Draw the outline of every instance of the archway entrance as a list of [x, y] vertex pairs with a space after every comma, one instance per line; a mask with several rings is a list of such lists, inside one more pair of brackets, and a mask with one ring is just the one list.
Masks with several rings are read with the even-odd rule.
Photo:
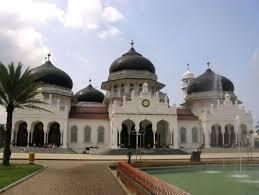
[[128, 119], [124, 121], [123, 121], [120, 134], [118, 134], [118, 142], [121, 148], [135, 148], [136, 146], [136, 138], [135, 125], [133, 121]]
[[141, 148], [152, 148], [154, 143], [153, 142], [153, 138], [152, 123], [150, 121], [146, 120], [140, 122], [140, 127], [138, 141], [138, 147]]
[[33, 146], [42, 147], [44, 146], [44, 138], [43, 123], [41, 122], [39, 122], [34, 125], [33, 136], [33, 140], [32, 144]]
[[217, 125], [213, 125], [211, 128], [211, 147], [223, 147], [223, 141], [221, 129], [221, 126], [216, 124]]
[[16, 145], [19, 146], [27, 146], [28, 133], [27, 130], [27, 123], [25, 122], [21, 122], [23, 123], [19, 124], [18, 128], [17, 135]]
[[58, 146], [59, 148], [60, 144], [60, 137], [61, 139], [60, 127], [59, 123], [55, 122], [51, 124], [50, 124], [49, 128], [48, 137], [48, 144], [56, 146]]
[[128, 133], [128, 127], [124, 124], [122, 124], [121, 136], [121, 140], [119, 141], [121, 141], [120, 146], [122, 148], [127, 148], [128, 146], [128, 142], [129, 138]]
[[156, 147], [159, 148], [166, 148], [170, 146], [171, 138], [169, 130], [169, 126], [167, 121], [162, 120], [157, 123], [156, 141]]
[[241, 135], [240, 138], [241, 145], [243, 146], [247, 146], [248, 142], [247, 133], [247, 126], [245, 124], [241, 124], [240, 127], [241, 134], [240, 132]]
[[233, 147], [235, 143], [235, 137], [234, 126], [230, 124], [229, 124], [225, 126], [224, 141], [224, 147]]

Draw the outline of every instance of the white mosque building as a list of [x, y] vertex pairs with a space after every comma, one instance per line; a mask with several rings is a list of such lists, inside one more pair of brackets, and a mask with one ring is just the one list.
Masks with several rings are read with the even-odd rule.
[[217, 147], [235, 147], [240, 143], [246, 145], [254, 142], [248, 139], [249, 135], [253, 129], [253, 119], [250, 111], [245, 110], [234, 91], [234, 85], [230, 80], [217, 74], [209, 68], [201, 75], [197, 77], [188, 69], [183, 75], [181, 86], [184, 96], [184, 103], [178, 106], [170, 102], [166, 94], [161, 92], [165, 85], [159, 82], [155, 68], [151, 61], [144, 57], [135, 50], [132, 43], [130, 50], [114, 61], [110, 66], [108, 79], [101, 84], [101, 89], [106, 91], [105, 95], [90, 84], [75, 94], [71, 91], [73, 83], [69, 75], [53, 65], [49, 58], [41, 66], [34, 68], [32, 72], [45, 84], [38, 89], [40, 93], [36, 98], [48, 103], [46, 107], [50, 112], [29, 109], [25, 110], [16, 109], [13, 118], [12, 143], [17, 146], [31, 146], [42, 147], [48, 145], [53, 145], [73, 149], [78, 151], [83, 150], [87, 147], [97, 147], [101, 149], [136, 148], [186, 148], [193, 149], [202, 146], [206, 148]]

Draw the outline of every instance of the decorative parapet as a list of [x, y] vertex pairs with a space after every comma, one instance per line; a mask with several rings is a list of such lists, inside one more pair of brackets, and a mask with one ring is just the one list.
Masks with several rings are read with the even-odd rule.
[[118, 165], [117, 171], [117, 175], [134, 193], [139, 194], [144, 194], [171, 195], [190, 195], [190, 193], [184, 191], [159, 179], [152, 176], [145, 172], [133, 167], [127, 163], [125, 162], [119, 162]]
[[172, 115], [176, 116], [176, 105], [170, 106], [169, 104], [169, 100], [166, 94], [164, 94], [161, 98], [159, 91], [154, 94], [148, 90], [148, 83], [144, 83], [142, 91], [138, 94], [133, 91], [132, 90], [130, 98], [124, 96], [121, 101], [114, 100], [111, 106], [110, 115], [117, 114], [148, 114], [152, 115], [155, 113], [158, 115]]

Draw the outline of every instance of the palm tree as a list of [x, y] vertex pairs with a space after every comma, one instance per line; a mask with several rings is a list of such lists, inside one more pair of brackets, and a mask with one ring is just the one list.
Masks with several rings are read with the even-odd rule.
[[34, 98], [39, 93], [37, 89], [40, 87], [41, 83], [37, 81], [35, 75], [31, 74], [31, 70], [28, 68], [23, 71], [22, 70], [23, 65], [20, 62], [16, 67], [13, 62], [6, 67], [0, 62], [0, 105], [2, 105], [7, 113], [6, 128], [4, 144], [3, 165], [8, 166], [11, 154], [10, 146], [11, 140], [12, 121], [14, 109], [18, 108], [20, 109], [29, 108], [43, 110], [48, 111], [44, 109], [37, 106], [40, 104], [47, 104]]

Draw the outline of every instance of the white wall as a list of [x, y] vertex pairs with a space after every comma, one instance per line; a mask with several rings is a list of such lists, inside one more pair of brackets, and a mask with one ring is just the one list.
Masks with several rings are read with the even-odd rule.
[[[83, 149], [86, 147], [91, 147], [91, 146], [103, 148], [107, 147], [108, 148], [110, 136], [110, 121], [108, 120], [104, 120], [84, 119], [69, 119], [68, 129], [67, 133], [68, 131], [67, 139], [68, 137], [68, 147], [74, 149]], [[104, 143], [97, 143], [97, 130], [99, 126], [103, 126], [104, 128]], [[84, 128], [87, 126], [91, 127], [91, 141], [90, 143], [86, 143], [84, 140]], [[77, 142], [72, 143], [71, 140], [71, 129], [74, 125], [78, 128]]]
[[6, 113], [3, 107], [1, 105], [0, 108], [0, 124], [5, 124], [6, 122]]
[[[200, 121], [184, 121], [178, 120], [177, 127], [178, 125], [178, 142], [180, 147], [189, 148], [197, 149], [202, 143], [203, 142], [202, 137], [202, 132], [201, 128]], [[198, 129], [198, 143], [193, 143], [192, 140], [192, 128], [195, 127]], [[180, 130], [183, 126], [186, 130], [186, 143], [181, 143], [181, 135]]]

